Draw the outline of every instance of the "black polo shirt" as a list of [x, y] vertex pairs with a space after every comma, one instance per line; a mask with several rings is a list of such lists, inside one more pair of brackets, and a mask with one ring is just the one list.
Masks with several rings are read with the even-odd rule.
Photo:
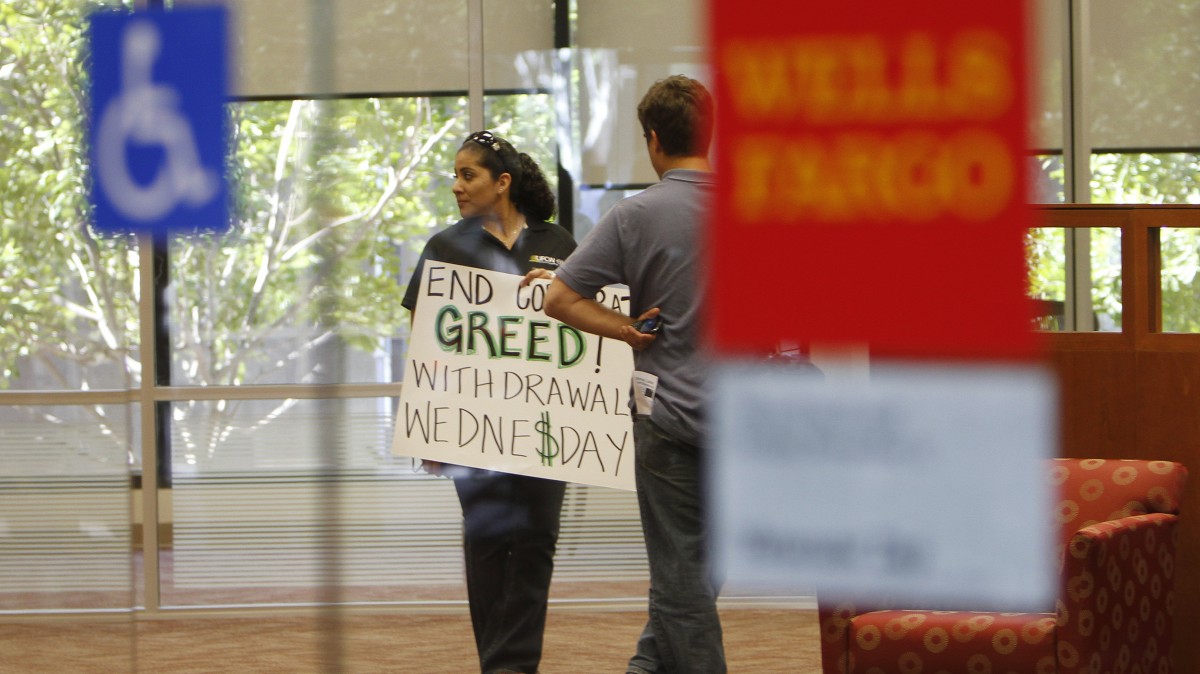
[[535, 267], [554, 270], [574, 251], [576, 244], [571, 234], [557, 224], [539, 221], [529, 221], [510, 251], [495, 237], [483, 229], [480, 218], [464, 219], [434, 235], [427, 243], [409, 282], [402, 306], [410, 310], [415, 308], [425, 260], [455, 264], [522, 276]]

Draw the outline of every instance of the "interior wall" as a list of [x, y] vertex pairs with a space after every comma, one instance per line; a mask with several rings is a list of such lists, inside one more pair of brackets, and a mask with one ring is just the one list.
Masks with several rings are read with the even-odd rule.
[[1155, 308], [1159, 300], [1154, 227], [1147, 225], [1169, 219], [1173, 226], [1185, 224], [1200, 228], [1200, 207], [1051, 207], [1049, 221], [1082, 226], [1092, 219], [1107, 227], [1114, 212], [1125, 215], [1123, 234], [1128, 250], [1123, 269], [1125, 324], [1124, 333], [1066, 333], [1050, 335], [1050, 362], [1058, 374], [1061, 390], [1062, 454], [1071, 458], [1172, 460], [1183, 464], [1192, 472], [1182, 505], [1174, 603], [1175, 626], [1174, 637], [1175, 665], [1178, 672], [1200, 672], [1200, 643], [1193, 636], [1200, 621], [1200, 413], [1200, 335], [1160, 333]]

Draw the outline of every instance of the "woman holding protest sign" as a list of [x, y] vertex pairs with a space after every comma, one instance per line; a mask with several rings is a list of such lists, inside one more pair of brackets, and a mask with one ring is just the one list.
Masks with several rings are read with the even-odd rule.
[[[430, 473], [453, 476], [464, 517], [464, 555], [470, 611], [482, 674], [516, 673], [535, 674], [540, 662], [549, 591], [565, 486], [564, 482], [425, 461], [421, 463]], [[462, 219], [434, 235], [428, 242], [410, 280], [402, 306], [415, 311], [426, 261], [450, 263], [523, 276], [534, 269], [554, 270], [577, 247], [572, 235], [559, 225], [547, 221], [556, 213], [555, 198], [540, 167], [526, 154], [517, 151], [509, 142], [489, 131], [477, 131], [466, 138], [455, 157], [453, 190]]]

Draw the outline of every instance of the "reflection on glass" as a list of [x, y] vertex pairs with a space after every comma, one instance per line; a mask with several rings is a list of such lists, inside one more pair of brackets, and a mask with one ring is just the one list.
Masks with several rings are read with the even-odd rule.
[[0, 457], [0, 610], [47, 610], [130, 609], [136, 604], [132, 581], [133, 551], [129, 461], [132, 420], [125, 405], [0, 407]]
[[599, 221], [602, 216], [619, 201], [637, 194], [643, 190], [639, 189], [609, 189], [601, 187], [585, 187], [581, 188], [578, 197], [575, 234], [578, 240], [582, 239]]
[[[568, 227], [574, 227], [577, 216], [562, 211], [568, 204], [563, 201], [559, 184], [559, 173], [557, 169], [561, 164], [553, 96], [548, 93], [517, 94], [485, 96], [484, 103], [485, 126], [503, 136], [531, 157], [543, 170], [550, 188], [555, 195], [558, 209], [555, 221]], [[575, 228], [574, 233], [578, 241], [580, 234]]]
[[1042, 204], [1065, 203], [1065, 191], [1063, 159], [1061, 154], [1037, 155], [1029, 159], [1028, 175], [1030, 181], [1029, 192], [1029, 199], [1031, 203]]
[[1163, 332], [1188, 333], [1200, 333], [1200, 281], [1196, 278], [1200, 269], [1200, 229], [1160, 228], [1161, 263], [1162, 321]]
[[484, 114], [487, 128], [501, 135], [522, 151], [530, 155], [543, 170], [552, 191], [558, 192], [558, 175], [554, 168], [558, 163], [555, 120], [552, 95], [546, 93], [486, 96], [484, 100]]
[[[334, 344], [345, 353], [345, 382], [386, 382], [400, 379], [392, 364], [402, 355], [408, 314], [399, 308], [404, 286], [428, 234], [458, 215], [450, 188], [454, 153], [465, 132], [465, 98], [348, 99], [322, 103], [331, 122], [320, 137], [332, 147], [311, 159], [319, 103], [305, 100], [245, 103], [232, 106], [236, 152], [231, 164], [234, 218], [229, 234], [175, 238], [172, 245], [169, 301], [173, 385], [235, 385], [321, 382], [319, 349]], [[317, 288], [336, 288], [337, 314], [326, 324], [320, 320]], [[320, 264], [333, 257], [337, 265]]]

